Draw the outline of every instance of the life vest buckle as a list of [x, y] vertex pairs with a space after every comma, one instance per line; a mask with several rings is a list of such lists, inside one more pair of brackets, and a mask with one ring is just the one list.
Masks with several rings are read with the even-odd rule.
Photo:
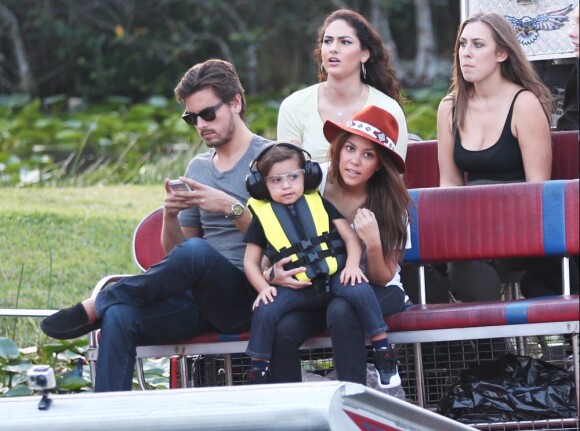
[[301, 240], [298, 245], [298, 250], [301, 251], [307, 250], [313, 247], [313, 245], [311, 239], [307, 239], [305, 240]]
[[305, 260], [307, 264], [311, 264], [319, 261], [320, 259], [318, 252], [309, 252], [311, 253], [307, 253], [304, 257], [304, 261]]

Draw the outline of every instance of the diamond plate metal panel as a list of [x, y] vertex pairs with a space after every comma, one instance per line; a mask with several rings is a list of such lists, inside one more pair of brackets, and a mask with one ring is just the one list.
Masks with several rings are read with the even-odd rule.
[[513, 24], [519, 39], [529, 60], [537, 60], [575, 57], [574, 47], [569, 38], [568, 34], [573, 25], [573, 10], [578, 4], [578, 0], [497, 0], [493, 1], [487, 0], [468, 0], [464, 2], [463, 19], [477, 12], [495, 12], [504, 16]]

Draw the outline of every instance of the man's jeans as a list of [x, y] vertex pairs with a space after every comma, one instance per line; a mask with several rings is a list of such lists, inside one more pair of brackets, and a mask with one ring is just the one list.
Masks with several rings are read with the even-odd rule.
[[175, 247], [165, 259], [145, 273], [125, 278], [106, 288], [96, 298], [96, 313], [102, 320], [101, 337], [97, 364], [95, 390], [100, 392], [107, 391], [130, 390], [138, 345], [176, 342], [199, 334], [210, 329], [222, 332], [235, 333], [249, 330], [251, 319], [251, 305], [255, 297], [255, 292], [242, 271], [232, 264], [204, 240], [199, 238], [192, 238]]

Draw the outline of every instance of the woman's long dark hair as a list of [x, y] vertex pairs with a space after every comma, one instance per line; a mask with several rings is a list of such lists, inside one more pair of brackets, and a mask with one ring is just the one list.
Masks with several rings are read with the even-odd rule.
[[[377, 145], [377, 153], [380, 159], [380, 169], [372, 175], [368, 183], [365, 207], [372, 211], [376, 217], [379, 228], [381, 244], [385, 254], [389, 254], [395, 251], [400, 253], [399, 258], [404, 253], [407, 237], [407, 224], [410, 220], [409, 207], [413, 202], [408, 193], [407, 188], [388, 150]], [[329, 153], [330, 166], [328, 175], [330, 182], [339, 184], [342, 188], [346, 188], [343, 178], [339, 174], [339, 164], [341, 151], [351, 134], [344, 131], [332, 142]]]

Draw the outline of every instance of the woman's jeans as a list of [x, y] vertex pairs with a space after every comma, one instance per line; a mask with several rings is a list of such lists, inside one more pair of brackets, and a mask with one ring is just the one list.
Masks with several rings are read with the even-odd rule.
[[246, 354], [254, 358], [265, 360], [270, 360], [277, 325], [282, 316], [293, 310], [302, 309], [324, 309], [334, 296], [344, 298], [354, 308], [367, 336], [371, 337], [383, 333], [387, 330], [384, 320], [383, 315], [372, 287], [366, 282], [344, 285], [340, 281], [340, 274], [335, 274], [330, 277], [329, 286], [330, 293], [321, 292], [313, 287], [301, 289], [293, 289], [285, 287], [277, 287], [277, 294], [272, 302], [267, 304], [261, 303], [254, 311], [250, 338]]
[[[345, 298], [335, 297], [331, 301], [326, 310], [326, 316], [323, 309], [313, 310], [298, 310], [290, 312], [281, 318], [276, 328], [271, 361], [272, 380], [277, 383], [288, 382], [299, 382], [302, 378], [299, 347], [310, 337], [328, 327], [332, 343], [335, 369], [339, 380], [366, 384], [366, 360], [367, 354], [365, 332], [362, 324], [355, 309]], [[397, 286], [372, 286], [382, 312], [385, 317], [402, 310], [405, 298], [404, 291]]]
[[256, 294], [242, 271], [225, 258], [204, 240], [199, 238], [191, 238], [175, 247], [165, 259], [145, 273], [125, 278], [107, 287], [98, 294], [96, 301], [96, 313], [102, 320], [101, 335], [96, 373], [95, 390], [99, 392], [108, 391], [131, 390], [137, 345], [169, 343], [192, 337], [211, 329], [223, 332], [236, 333], [249, 330], [251, 320], [251, 306]]

